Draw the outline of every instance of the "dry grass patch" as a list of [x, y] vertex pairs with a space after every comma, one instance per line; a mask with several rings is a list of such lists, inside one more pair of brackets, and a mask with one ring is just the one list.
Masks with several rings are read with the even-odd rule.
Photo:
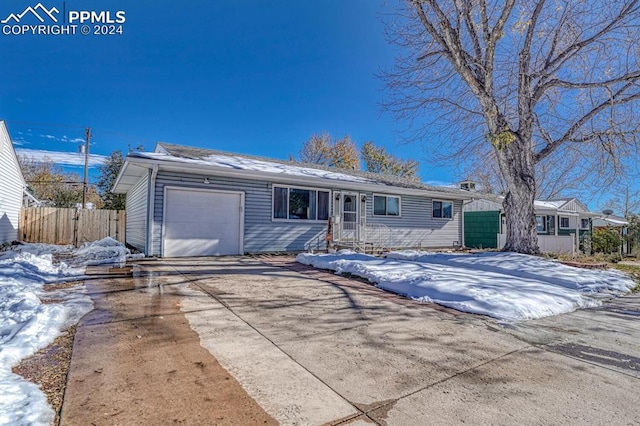
[[68, 373], [69, 371], [74, 339], [76, 331], [76, 325], [63, 332], [61, 336], [57, 337], [52, 344], [40, 350], [31, 356], [21, 361], [20, 364], [12, 368], [13, 372], [21, 376], [32, 383], [39, 385], [56, 414], [54, 425], [59, 425], [59, 417], [62, 406]]

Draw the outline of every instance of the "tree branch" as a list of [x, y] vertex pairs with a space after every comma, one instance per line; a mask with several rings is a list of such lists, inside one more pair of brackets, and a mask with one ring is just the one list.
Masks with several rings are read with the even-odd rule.
[[553, 69], [556, 69], [573, 56], [585, 47], [600, 39], [604, 35], [609, 33], [629, 15], [638, 10], [637, 4], [640, 0], [633, 0], [622, 8], [618, 15], [602, 29], [591, 36], [581, 41], [572, 44], [565, 49], [554, 59], [548, 61], [542, 69], [534, 75], [537, 77], [542, 77], [551, 74]]
[[630, 82], [622, 87], [615, 93], [599, 104], [595, 106], [588, 112], [573, 124], [559, 139], [547, 144], [544, 148], [534, 155], [534, 162], [538, 162], [545, 158], [563, 143], [568, 141], [573, 138], [575, 133], [586, 123], [593, 118], [599, 113], [608, 108], [618, 105], [627, 104], [635, 100], [640, 99], [640, 92], [629, 95], [621, 99], [617, 99], [625, 90], [632, 86], [634, 82]]

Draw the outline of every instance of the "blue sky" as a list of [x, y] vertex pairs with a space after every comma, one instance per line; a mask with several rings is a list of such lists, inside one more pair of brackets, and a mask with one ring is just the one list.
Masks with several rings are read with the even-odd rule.
[[[81, 24], [72, 35], [0, 35], [3, 65], [0, 72], [0, 119], [5, 119], [18, 149], [69, 152], [73, 161], [83, 162], [77, 151], [87, 126], [93, 130], [91, 153], [105, 156], [116, 149], [125, 152], [142, 144], [149, 151], [160, 141], [277, 158], [289, 158], [313, 133], [327, 131], [336, 138], [349, 134], [359, 145], [370, 139], [400, 157], [421, 161], [421, 179], [432, 184], [451, 184], [463, 178], [454, 163], [447, 167], [431, 164], [422, 146], [431, 144], [428, 140], [403, 145], [401, 135], [409, 125], [382, 111], [384, 82], [376, 75], [392, 68], [397, 49], [385, 40], [382, 15], [392, 10], [395, 0], [335, 0], [311, 1], [289, 0], [230, 0], [175, 2], [104, 0], [40, 0], [44, 9], [58, 9], [57, 18], [67, 20], [71, 11], [108, 11], [113, 19], [118, 10], [126, 13], [121, 35], [80, 35]], [[3, 0], [0, 6], [0, 21], [38, 5], [39, 0]], [[602, 195], [597, 200], [582, 199], [593, 209], [608, 197]], [[39, 24], [35, 17], [27, 13], [19, 24]], [[57, 155], [57, 161], [70, 161]]]
[[[427, 155], [416, 145], [401, 144], [398, 132], [407, 126], [381, 110], [383, 81], [376, 76], [381, 70], [392, 68], [395, 52], [385, 39], [380, 14], [388, 10], [383, 1], [367, 0], [284, 1], [234, 0], [170, 2], [96, 0], [91, 2], [66, 0], [64, 10], [126, 11], [123, 35], [1, 35], [3, 56], [3, 81], [12, 83], [0, 85], [0, 117], [6, 119], [11, 133], [19, 148], [76, 152], [85, 127], [91, 127], [94, 137], [90, 152], [103, 155], [141, 145], [151, 151], [157, 140], [278, 158], [296, 154], [304, 141], [315, 132], [327, 131], [336, 138], [347, 134], [360, 144], [370, 139], [401, 157], [423, 161]], [[424, 180], [446, 182], [455, 181], [453, 169], [443, 168], [435, 170], [425, 163], [421, 169]], [[38, 2], [4, 0], [0, 8], [1, 19]], [[41, 1], [46, 8], [64, 9], [62, 0]], [[31, 16], [22, 19], [36, 22]]]

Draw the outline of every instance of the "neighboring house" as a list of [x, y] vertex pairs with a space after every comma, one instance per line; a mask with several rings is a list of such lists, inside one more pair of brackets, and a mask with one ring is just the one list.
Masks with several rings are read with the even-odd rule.
[[365, 249], [369, 245], [387, 248], [453, 247], [462, 245], [462, 202], [469, 197], [468, 192], [453, 189], [432, 187], [416, 182], [363, 173], [355, 173], [323, 168], [319, 166], [247, 156], [191, 147], [159, 143], [154, 152], [135, 152], [128, 155], [113, 188], [114, 193], [126, 193], [127, 229], [127, 243], [149, 255], [168, 257], [318, 250], [327, 249], [328, 228], [332, 246]]
[[[581, 237], [592, 232], [592, 219], [600, 214], [589, 212], [587, 207], [575, 198], [553, 200], [534, 200], [539, 246], [542, 252], [555, 252], [576, 253]], [[503, 248], [506, 240], [505, 217], [502, 204], [504, 198], [476, 194], [477, 198], [464, 206], [464, 223], [465, 243], [467, 247], [484, 248]]]
[[30, 207], [42, 207], [43, 205], [42, 201], [38, 200], [31, 192], [29, 188], [30, 187], [26, 187], [23, 192], [23, 207], [27, 208]]
[[593, 229], [604, 228], [612, 228], [616, 229], [620, 236], [622, 240], [622, 244], [620, 249], [622, 255], [631, 254], [631, 247], [629, 243], [626, 239], [628, 232], [628, 228], [630, 224], [625, 218], [613, 215], [601, 215], [593, 219]]
[[18, 234], [20, 215], [23, 199], [23, 195], [26, 185], [18, 160], [13, 144], [4, 121], [0, 120], [0, 243], [8, 242], [18, 240]]

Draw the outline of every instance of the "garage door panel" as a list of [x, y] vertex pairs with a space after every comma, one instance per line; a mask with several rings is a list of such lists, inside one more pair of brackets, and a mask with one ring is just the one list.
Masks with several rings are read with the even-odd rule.
[[164, 250], [164, 256], [168, 257], [240, 254], [242, 250], [241, 245], [241, 236], [242, 220], [241, 205], [242, 195], [238, 193], [233, 193], [213, 191], [202, 191], [186, 189], [166, 188], [164, 232], [163, 238]]
[[185, 209], [178, 213], [168, 214], [166, 220], [175, 223], [196, 223], [198, 222], [216, 224], [228, 224], [237, 222], [237, 217], [239, 214], [239, 207], [236, 209], [227, 210], [215, 209], [203, 209], [191, 211]]
[[188, 239], [190, 240], [199, 239], [207, 240], [205, 239], [229, 240], [238, 238], [238, 234], [236, 230], [231, 228], [230, 226], [222, 227], [213, 230], [213, 232], [204, 233], [202, 229], [198, 229], [187, 225], [179, 226], [169, 228], [165, 234], [165, 239], [172, 240]]
[[166, 257], [202, 256], [204, 252], [208, 256], [229, 255], [233, 255], [238, 253], [229, 250], [220, 244], [220, 240], [202, 239], [195, 238], [191, 239], [172, 240], [165, 248], [172, 255]]

